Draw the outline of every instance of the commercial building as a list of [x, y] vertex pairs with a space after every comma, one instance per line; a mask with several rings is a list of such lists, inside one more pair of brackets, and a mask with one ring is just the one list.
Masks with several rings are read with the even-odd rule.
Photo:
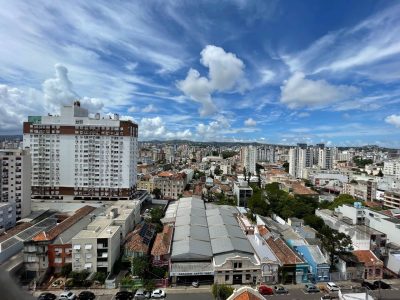
[[322, 253], [318, 245], [300, 245], [298, 246], [294, 246], [294, 249], [300, 254], [309, 265], [309, 271], [312, 277], [312, 279], [318, 282], [328, 281], [330, 280], [329, 273], [330, 266], [327, 260]]
[[29, 116], [28, 121], [23, 123], [23, 141], [24, 147], [29, 147], [32, 155], [32, 197], [46, 199], [62, 199], [66, 198], [83, 200], [102, 199], [107, 200], [130, 199], [135, 191], [136, 183], [137, 147], [138, 126], [134, 122], [119, 119], [117, 113], [112, 117], [108, 116], [101, 118], [98, 112], [94, 118], [89, 117], [88, 110], [80, 106], [80, 101], [75, 101], [73, 105], [62, 106], [60, 115], [36, 116]]
[[4, 202], [15, 203], [15, 213], [17, 221], [28, 216], [31, 212], [31, 157], [28, 150], [14, 149], [10, 149], [8, 150], [0, 150], [0, 168], [1, 166], [0, 175], [0, 202]]

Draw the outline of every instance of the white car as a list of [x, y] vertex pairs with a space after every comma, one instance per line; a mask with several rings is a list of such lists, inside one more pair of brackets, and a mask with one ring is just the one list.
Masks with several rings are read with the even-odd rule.
[[62, 292], [59, 297], [59, 300], [75, 300], [77, 297], [73, 292], [69, 291], [64, 291], [66, 292]]
[[157, 289], [153, 291], [151, 295], [151, 298], [164, 298], [166, 295], [165, 291], [164, 291], [160, 289]]
[[328, 290], [334, 292], [334, 291], [338, 291], [341, 289], [333, 282], [328, 282], [327, 284], [327, 288]]

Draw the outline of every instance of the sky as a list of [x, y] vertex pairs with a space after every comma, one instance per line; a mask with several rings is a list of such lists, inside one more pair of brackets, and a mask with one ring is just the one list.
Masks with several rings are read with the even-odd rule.
[[60, 105], [69, 104], [76, 98], [92, 113], [99, 112], [105, 114], [116, 113], [139, 124], [139, 140], [153, 140], [184, 139], [198, 141], [228, 141], [291, 144], [302, 142], [342, 146], [357, 146], [369, 144], [400, 148], [400, 3], [396, 1], [343, 0], [329, 1], [310, 0], [210, 1], [0, 1], [0, 134], [21, 134], [23, 121], [30, 115], [42, 115], [59, 112]]

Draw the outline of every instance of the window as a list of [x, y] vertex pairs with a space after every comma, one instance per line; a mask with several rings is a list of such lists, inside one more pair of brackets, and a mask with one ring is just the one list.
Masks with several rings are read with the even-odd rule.
[[234, 265], [234, 268], [237, 268], [237, 263], [235, 261]]
[[230, 275], [225, 275], [225, 281], [229, 281], [230, 279]]
[[242, 268], [242, 263], [238, 263], [238, 268]]
[[380, 276], [381, 275], [381, 271], [378, 267], [375, 271], [375, 275], [378, 276]]
[[250, 274], [246, 274], [246, 280], [251, 280], [251, 275]]
[[86, 259], [91, 259], [92, 258], [92, 254], [86, 254]]
[[62, 263], [62, 258], [58, 257], [57, 256], [54, 260], [54, 263]]

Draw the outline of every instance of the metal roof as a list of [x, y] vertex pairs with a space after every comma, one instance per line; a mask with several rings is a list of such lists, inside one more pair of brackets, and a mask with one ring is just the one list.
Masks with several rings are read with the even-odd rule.
[[182, 225], [184, 226], [179, 226], [175, 228], [175, 232], [173, 240], [176, 241], [183, 240], [189, 238], [191, 238], [197, 240], [206, 241], [210, 241], [210, 237], [209, 235], [208, 228], [203, 226], [195, 225]]
[[173, 246], [172, 250], [171, 259], [173, 261], [183, 261], [206, 260], [211, 260], [212, 254], [211, 246], [209, 241], [202, 241], [189, 238], [173, 242]]

